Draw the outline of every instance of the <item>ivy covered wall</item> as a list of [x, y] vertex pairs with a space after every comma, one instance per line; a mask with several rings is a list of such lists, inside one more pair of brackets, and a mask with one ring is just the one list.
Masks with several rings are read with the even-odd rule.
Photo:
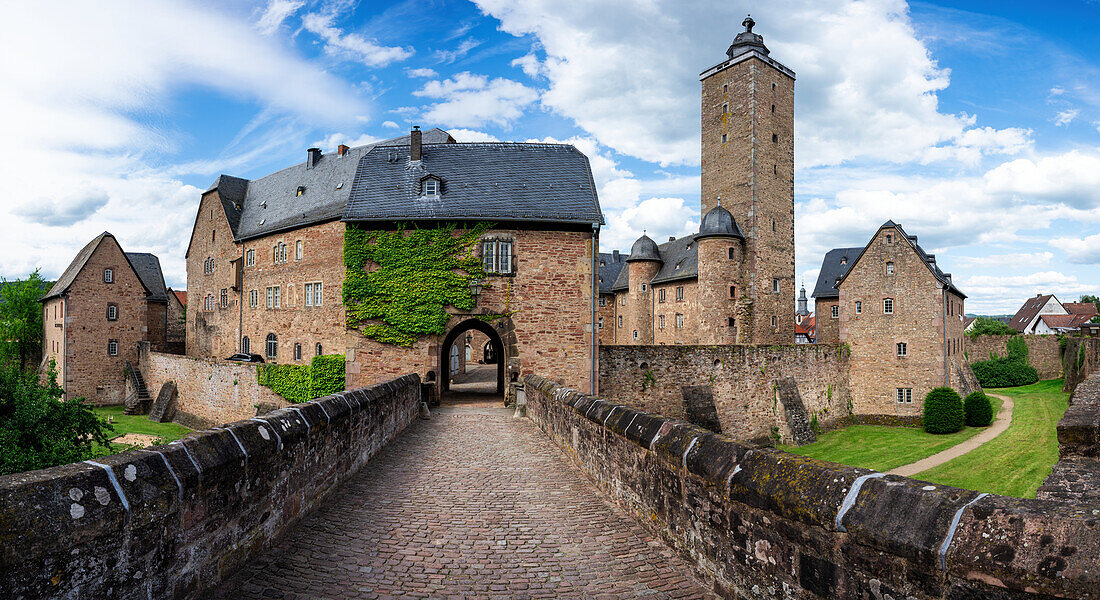
[[292, 403], [301, 403], [345, 390], [345, 364], [343, 355], [324, 355], [313, 357], [310, 365], [266, 364], [259, 366], [259, 382]]

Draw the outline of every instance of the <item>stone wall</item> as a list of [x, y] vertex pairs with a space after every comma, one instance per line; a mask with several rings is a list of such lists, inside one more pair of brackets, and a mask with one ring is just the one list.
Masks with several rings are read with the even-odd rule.
[[241, 420], [222, 429], [200, 431], [175, 444], [99, 458], [96, 464], [80, 463], [0, 477], [0, 598], [61, 598], [167, 599], [198, 598], [271, 543], [321, 502], [345, 477], [356, 472], [418, 416], [419, 377], [409, 375], [369, 388], [334, 395], [266, 415], [263, 422]]
[[696, 566], [697, 574], [726, 598], [961, 599], [1100, 598], [1100, 514], [1066, 504], [987, 495], [819, 461], [735, 441], [691, 425], [643, 413], [617, 403], [582, 395], [532, 375], [525, 379], [528, 414], [606, 494]]
[[175, 382], [178, 394], [174, 421], [197, 429], [250, 418], [257, 415], [257, 406], [288, 406], [288, 402], [269, 388], [258, 383], [257, 364], [233, 362], [154, 352], [146, 344], [142, 344], [138, 363], [150, 395], [155, 399], [164, 384], [170, 381]]
[[[1057, 335], [1025, 335], [1021, 336], [1026, 343], [1029, 351], [1028, 362], [1038, 371], [1040, 380], [1055, 379], [1062, 377], [1063, 373], [1060, 343]], [[966, 336], [965, 344], [967, 361], [972, 363], [989, 359], [991, 353], [1002, 357], [1007, 355], [1007, 340], [1017, 336], [1007, 335], [1001, 335], [995, 336], [984, 335], [974, 337]]]
[[1100, 369], [1100, 338], [1082, 337], [1067, 338], [1065, 350], [1063, 354], [1064, 390], [1073, 393], [1077, 385], [1083, 381], [1090, 375]]
[[[186, 257], [188, 304], [186, 315], [185, 347], [188, 355], [209, 358], [225, 358], [238, 351], [238, 334], [241, 316], [239, 291], [233, 289], [236, 277], [235, 260], [242, 258], [241, 248], [233, 240], [233, 234], [226, 216], [218, 190], [214, 189], [203, 194], [193, 228]], [[215, 259], [213, 270], [209, 272], [204, 267], [207, 258]], [[224, 306], [220, 302], [222, 289], [226, 290], [227, 302]], [[213, 309], [208, 311], [207, 296], [213, 300]], [[263, 354], [263, 348], [261, 343], [253, 352]], [[270, 263], [270, 248], [266, 257]]]
[[774, 426], [785, 443], [792, 440], [783, 405], [777, 398], [777, 381], [785, 377], [794, 377], [809, 419], [816, 415], [822, 428], [828, 428], [850, 415], [847, 354], [843, 349], [829, 346], [800, 345], [792, 346], [601, 346], [599, 360], [599, 388], [601, 397], [643, 410], [676, 418], [685, 418], [682, 389], [687, 386], [707, 385], [711, 387], [723, 433], [737, 439], [750, 439], [773, 435]]
[[1100, 503], [1100, 373], [1093, 373], [1075, 386], [1069, 407], [1057, 426], [1060, 459], [1037, 492], [1037, 498], [1068, 501], [1080, 503]]

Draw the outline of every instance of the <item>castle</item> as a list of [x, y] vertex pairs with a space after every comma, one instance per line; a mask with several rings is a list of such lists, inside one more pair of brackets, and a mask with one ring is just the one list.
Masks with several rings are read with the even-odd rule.
[[600, 313], [602, 320], [602, 343], [622, 345], [678, 344], [790, 344], [795, 340], [795, 327], [791, 307], [794, 290], [794, 72], [771, 57], [762, 36], [752, 31], [755, 22], [749, 17], [727, 51], [725, 60], [701, 73], [701, 215], [700, 232], [659, 244], [645, 234], [634, 243], [628, 256], [602, 254]]

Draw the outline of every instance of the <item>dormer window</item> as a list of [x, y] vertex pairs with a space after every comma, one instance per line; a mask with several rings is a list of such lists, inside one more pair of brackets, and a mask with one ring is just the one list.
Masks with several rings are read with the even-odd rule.
[[305, 191], [305, 187], [303, 186], [298, 186], [298, 187], [296, 191], [296, 197], [298, 197], [303, 196]]
[[440, 180], [434, 177], [427, 177], [422, 182], [422, 195], [428, 197], [438, 197], [440, 194]]

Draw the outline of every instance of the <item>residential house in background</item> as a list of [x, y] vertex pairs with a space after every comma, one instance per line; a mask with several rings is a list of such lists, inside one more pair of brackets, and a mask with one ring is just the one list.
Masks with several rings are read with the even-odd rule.
[[[906, 233], [900, 225], [887, 220], [863, 248], [840, 248], [829, 251], [823, 261], [814, 295], [822, 323], [818, 324], [818, 343], [845, 343], [850, 350], [849, 363], [853, 409], [856, 414], [881, 414], [915, 418], [921, 414], [923, 397], [934, 387], [949, 386], [965, 394], [978, 386], [963, 355], [963, 333], [966, 296], [954, 285], [951, 274], [942, 272], [934, 257], [918, 244], [917, 237]], [[836, 323], [836, 342], [822, 340], [824, 322]]]
[[1081, 303], [1062, 303], [1052, 294], [1039, 294], [1028, 299], [1010, 320], [1009, 325], [1019, 332], [1026, 335], [1037, 335], [1076, 332], [1082, 324], [1087, 323], [1098, 314], [1095, 304], [1089, 302]]
[[168, 294], [158, 258], [150, 253], [125, 253], [113, 235], [105, 231], [83, 247], [42, 300], [44, 323], [43, 359], [55, 361], [60, 385], [64, 388], [66, 398], [82, 397], [96, 405], [121, 404], [125, 398], [124, 369], [127, 361], [137, 363], [138, 342], [148, 341], [155, 350], [165, 351], [167, 339]]
[[804, 284], [800, 289], [800, 293], [795, 314], [795, 344], [814, 344], [816, 339], [815, 315], [808, 310], [808, 301]]

